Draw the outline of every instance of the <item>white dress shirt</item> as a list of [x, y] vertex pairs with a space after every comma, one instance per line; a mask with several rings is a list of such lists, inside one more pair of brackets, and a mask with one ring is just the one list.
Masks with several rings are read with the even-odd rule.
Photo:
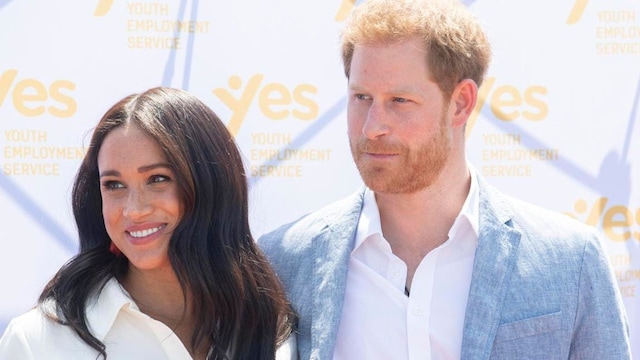
[[[130, 359], [183, 359], [192, 360], [191, 356], [176, 334], [162, 322], [156, 320], [141, 312], [129, 295], [113, 277], [107, 283], [98, 297], [87, 309], [87, 319], [89, 328], [95, 336], [105, 344], [109, 360]], [[16, 360], [42, 359], [53, 360], [84, 359], [97, 359], [98, 353], [83, 341], [67, 326], [60, 325], [46, 318], [40, 308], [36, 308], [11, 321], [0, 341], [0, 360]], [[296, 338], [293, 334], [278, 350], [276, 360], [297, 359]]]
[[407, 268], [405, 263], [393, 253], [389, 244], [383, 237], [378, 207], [373, 192], [366, 188], [363, 209], [358, 224], [354, 248], [350, 257], [343, 311], [334, 352], [334, 359], [341, 360], [364, 359], [384, 359], [437, 360], [460, 359], [464, 319], [478, 234], [478, 210], [479, 202], [477, 181], [472, 173], [470, 191], [460, 212], [448, 234], [448, 240], [427, 254], [417, 268], [412, 281], [410, 297], [405, 295]]

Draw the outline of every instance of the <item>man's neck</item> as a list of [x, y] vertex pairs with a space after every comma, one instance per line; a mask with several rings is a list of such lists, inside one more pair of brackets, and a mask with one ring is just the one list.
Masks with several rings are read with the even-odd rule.
[[452, 181], [452, 177], [445, 177], [447, 182], [439, 181], [420, 191], [408, 194], [382, 194], [376, 193], [376, 201], [379, 209], [382, 231], [385, 238], [391, 246], [393, 253], [405, 262], [407, 266], [407, 284], [409, 288], [414, 272], [424, 257], [431, 251], [447, 241], [449, 231], [460, 212], [469, 193], [471, 178], [467, 169], [464, 176], [459, 176], [457, 181]]

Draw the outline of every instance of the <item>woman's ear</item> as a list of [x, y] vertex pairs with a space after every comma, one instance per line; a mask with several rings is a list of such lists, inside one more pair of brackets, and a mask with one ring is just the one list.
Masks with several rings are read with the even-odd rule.
[[478, 88], [475, 82], [470, 79], [464, 79], [457, 84], [452, 93], [450, 102], [450, 106], [453, 107], [452, 126], [463, 126], [473, 111], [474, 110], [478, 94]]

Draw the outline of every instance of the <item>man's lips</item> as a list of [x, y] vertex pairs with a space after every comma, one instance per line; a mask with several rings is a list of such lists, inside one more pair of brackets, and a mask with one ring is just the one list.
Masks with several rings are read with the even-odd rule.
[[395, 153], [391, 153], [371, 152], [364, 152], [366, 153], [362, 153], [366, 156], [378, 159], [382, 159], [394, 157], [395, 156], [399, 154]]

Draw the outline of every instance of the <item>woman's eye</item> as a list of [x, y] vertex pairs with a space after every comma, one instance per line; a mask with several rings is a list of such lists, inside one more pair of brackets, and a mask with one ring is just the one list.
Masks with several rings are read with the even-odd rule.
[[124, 186], [122, 183], [115, 181], [105, 181], [102, 183], [102, 187], [108, 190], [114, 190], [124, 188]]
[[156, 183], [167, 182], [171, 180], [168, 176], [160, 175], [155, 175], [151, 177], [149, 182], [152, 183]]

